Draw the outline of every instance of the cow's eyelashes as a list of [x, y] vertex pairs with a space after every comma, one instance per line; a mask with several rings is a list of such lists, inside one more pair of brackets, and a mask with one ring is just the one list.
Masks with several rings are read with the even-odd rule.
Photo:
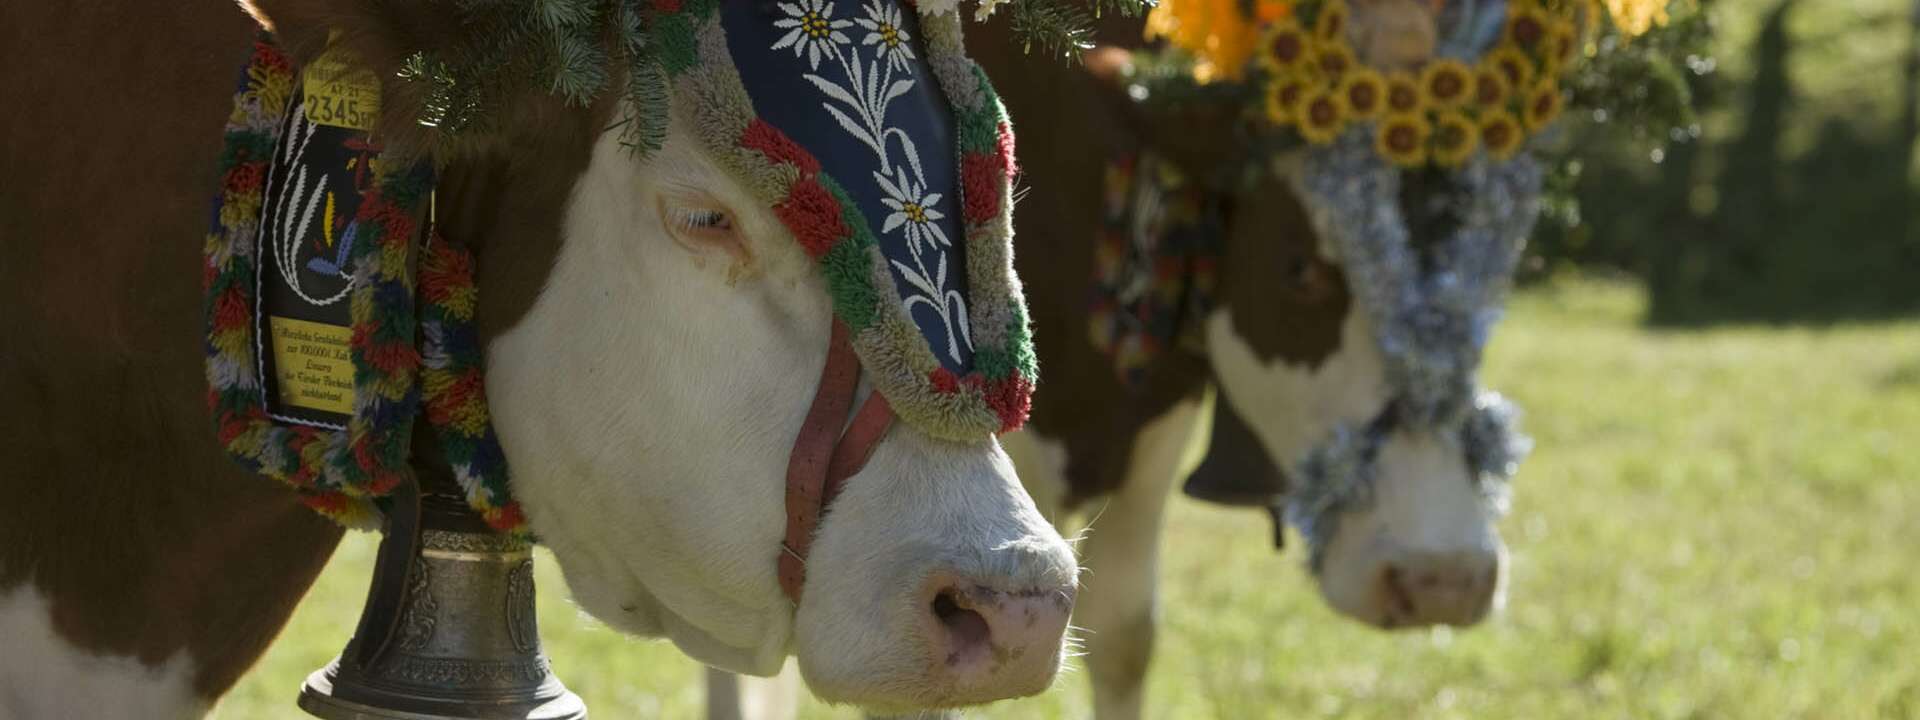
[[679, 229], [685, 231], [711, 231], [730, 232], [734, 229], [731, 216], [724, 211], [710, 208], [693, 208], [673, 207], [668, 210], [669, 222]]

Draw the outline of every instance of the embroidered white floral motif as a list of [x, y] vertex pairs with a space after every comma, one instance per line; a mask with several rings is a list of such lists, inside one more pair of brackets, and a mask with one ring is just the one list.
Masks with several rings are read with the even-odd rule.
[[828, 0], [800, 0], [794, 3], [780, 3], [778, 7], [790, 17], [774, 22], [776, 28], [790, 28], [789, 32], [773, 45], [771, 49], [793, 48], [796, 58], [805, 53], [811, 69], [817, 70], [824, 53], [837, 53], [833, 46], [852, 42], [840, 31], [853, 25], [852, 21], [832, 19], [833, 4]]
[[[939, 226], [946, 215], [936, 208], [946, 195], [929, 186], [915, 143], [905, 130], [887, 124], [887, 112], [892, 101], [912, 91], [916, 83], [911, 45], [898, 4], [870, 0], [863, 5], [865, 17], [850, 21], [833, 19], [832, 0], [798, 0], [777, 5], [788, 17], [774, 21], [777, 28], [790, 29], [771, 49], [793, 48], [797, 59], [805, 54], [814, 73], [802, 76], [828, 98], [820, 105], [844, 130], [875, 152], [879, 165], [873, 176], [886, 196], [881, 202], [891, 211], [882, 223], [881, 235], [899, 234], [905, 241], [912, 263], [890, 261], [911, 287], [901, 289], [909, 314], [922, 307], [937, 314], [946, 332], [946, 354], [957, 364], [972, 349], [965, 297], [949, 283], [949, 273], [965, 270], [948, 266], [952, 241]], [[839, 29], [856, 25], [866, 31], [858, 45]], [[822, 58], [833, 60], [828, 73], [820, 73]], [[841, 69], [836, 77], [828, 77], [834, 64]], [[951, 178], [940, 178], [942, 188], [951, 183]]]
[[866, 9], [868, 17], [856, 19], [855, 23], [868, 31], [861, 41], [863, 45], [876, 46], [880, 58], [886, 60], [893, 69], [900, 71], [910, 71], [910, 61], [915, 58], [910, 45], [911, 36], [901, 28], [901, 11], [897, 6], [885, 7], [873, 2]]

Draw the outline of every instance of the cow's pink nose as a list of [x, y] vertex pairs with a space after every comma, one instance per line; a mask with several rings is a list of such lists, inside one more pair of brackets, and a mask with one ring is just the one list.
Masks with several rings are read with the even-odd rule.
[[980, 698], [986, 700], [1034, 694], [1046, 689], [1058, 667], [1073, 599], [1072, 588], [1001, 591], [978, 585], [954, 582], [951, 578], [937, 578], [927, 585], [926, 639], [933, 662], [930, 674], [957, 698]]
[[1498, 556], [1492, 553], [1491, 552], [1412, 553], [1388, 563], [1380, 577], [1380, 592], [1385, 600], [1385, 625], [1389, 627], [1413, 627], [1439, 624], [1462, 626], [1478, 623], [1488, 615], [1494, 602], [1499, 570]]

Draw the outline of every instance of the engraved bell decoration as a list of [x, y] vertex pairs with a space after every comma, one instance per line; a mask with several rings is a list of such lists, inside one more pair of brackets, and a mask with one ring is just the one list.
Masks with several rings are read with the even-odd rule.
[[588, 716], [583, 702], [556, 678], [540, 645], [534, 611], [534, 579], [530, 544], [490, 530], [466, 505], [458, 491], [448, 487], [421, 492], [421, 483], [409, 480], [394, 492], [365, 608], [353, 637], [338, 658], [307, 677], [297, 704], [308, 713], [329, 720], [430, 720], [453, 719], [577, 720]]

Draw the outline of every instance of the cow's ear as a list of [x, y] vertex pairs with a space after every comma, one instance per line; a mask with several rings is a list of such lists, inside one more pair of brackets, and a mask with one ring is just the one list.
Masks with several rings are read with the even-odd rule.
[[1210, 95], [1180, 102], [1157, 101], [1137, 78], [1131, 51], [1113, 46], [1102, 46], [1083, 53], [1082, 62], [1100, 90], [1100, 94], [1144, 144], [1197, 177], [1210, 175], [1234, 160], [1241, 150], [1241, 104], [1226, 97]]
[[462, 26], [454, 9], [459, 3], [429, 2], [384, 2], [376, 0], [240, 0], [241, 6], [265, 28], [273, 33], [278, 43], [304, 66], [332, 46], [340, 47], [359, 66], [382, 79], [381, 118], [375, 133], [391, 148], [427, 150], [438, 135], [415, 122], [424, 101], [425, 83], [405, 83], [394, 80], [411, 54], [457, 44]]

